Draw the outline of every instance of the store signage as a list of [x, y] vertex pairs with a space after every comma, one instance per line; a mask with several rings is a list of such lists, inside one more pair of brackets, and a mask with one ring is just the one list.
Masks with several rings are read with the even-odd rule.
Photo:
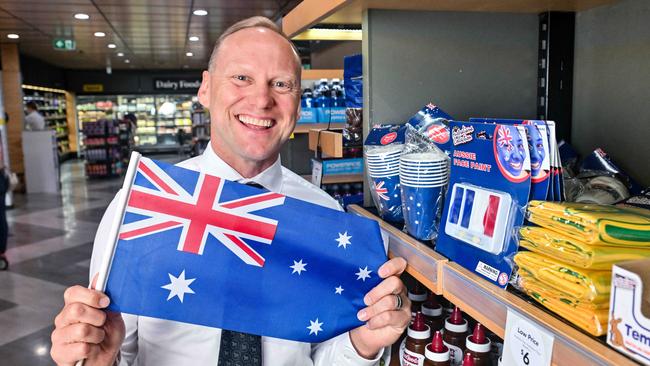
[[502, 354], [502, 365], [532, 366], [546, 366], [551, 365], [551, 361], [553, 349], [554, 335], [547, 330], [522, 316], [508, 307], [504, 343], [504, 348]]
[[184, 90], [197, 91], [201, 84], [201, 79], [187, 78], [163, 78], [159, 79], [154, 79], [154, 90], [177, 91]]
[[83, 84], [83, 91], [86, 92], [103, 92], [104, 90], [104, 85], [102, 84]]
[[71, 39], [67, 39], [57, 38], [53, 40], [53, 46], [55, 50], [72, 51], [76, 50], [76, 42]]

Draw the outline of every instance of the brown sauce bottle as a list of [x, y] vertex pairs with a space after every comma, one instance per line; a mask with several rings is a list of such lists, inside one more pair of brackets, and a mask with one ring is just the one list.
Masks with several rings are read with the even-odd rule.
[[466, 344], [465, 354], [470, 356], [473, 360], [475, 366], [492, 366], [491, 351], [491, 340], [485, 336], [485, 328], [479, 323], [477, 323], [473, 331], [472, 335], [467, 337]]
[[425, 324], [423, 316], [421, 312], [417, 312], [414, 320], [407, 330], [407, 336], [405, 342], [405, 348], [402, 357], [402, 366], [423, 366], [425, 357], [424, 355], [426, 346], [429, 342], [431, 337], [431, 334], [429, 326]]
[[411, 302], [411, 312], [412, 318], [415, 317], [415, 313], [421, 311], [421, 305], [426, 301], [427, 297], [427, 292], [420, 283], [416, 283], [413, 289], [408, 291], [408, 297]]
[[448, 347], [444, 346], [441, 333], [440, 331], [436, 331], [434, 335], [431, 343], [426, 346], [425, 351], [425, 359], [424, 366], [450, 366], [450, 356]]
[[425, 318], [425, 322], [430, 326], [432, 332], [444, 329], [444, 323], [445, 317], [443, 313], [443, 308], [436, 299], [436, 295], [430, 292], [426, 302], [422, 304], [421, 310]]
[[445, 320], [445, 330], [443, 340], [444, 344], [449, 348], [451, 363], [454, 366], [461, 366], [463, 359], [463, 352], [466, 347], [466, 340], [468, 333], [468, 322], [463, 317], [459, 308], [455, 307], [450, 317]]

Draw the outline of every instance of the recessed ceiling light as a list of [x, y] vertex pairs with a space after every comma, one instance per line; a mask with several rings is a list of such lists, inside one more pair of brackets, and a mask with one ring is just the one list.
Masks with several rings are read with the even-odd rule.
[[116, 47], [116, 45], [112, 43], [111, 43], [106, 46], [111, 49], [117, 48]]
[[193, 14], [199, 16], [204, 16], [208, 14], [208, 12], [206, 10], [202, 9], [197, 9], [193, 11]]
[[199, 41], [199, 37], [197, 36], [190, 36], [189, 39], [189, 41], [193, 41], [194, 42]]
[[187, 51], [186, 56], [191, 57], [193, 56], [193, 53], [192, 52], [188, 52]]
[[117, 55], [119, 57], [123, 57], [124, 55], [124, 53], [120, 52], [118, 52]]
[[130, 60], [129, 59], [125, 59], [124, 62], [126, 63], [130, 63]]
[[82, 13], [76, 13], [78, 14], [74, 14], [74, 18], [77, 19], [82, 20], [86, 20], [90, 18], [88, 14]]
[[19, 39], [19, 35], [17, 34], [16, 34], [10, 33], [12, 34], [7, 34], [7, 38], [12, 39]]
[[103, 32], [95, 32], [94, 35], [96, 37], [105, 37], [106, 34]]

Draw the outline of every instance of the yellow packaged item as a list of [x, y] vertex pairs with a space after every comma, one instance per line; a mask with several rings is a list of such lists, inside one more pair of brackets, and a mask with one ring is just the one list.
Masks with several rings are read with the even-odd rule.
[[530, 201], [528, 208], [528, 220], [543, 227], [548, 228], [580, 241], [593, 245], [600, 246], [650, 247], [650, 210], [636, 208], [607, 205], [538, 201]]
[[608, 314], [609, 310], [607, 304], [602, 308], [596, 305], [590, 308], [587, 306], [581, 306], [577, 307], [554, 296], [553, 292], [547, 291], [545, 286], [533, 278], [525, 276], [520, 276], [518, 282], [523, 291], [548, 309], [580, 328], [595, 336], [600, 336], [605, 334], [607, 328]]
[[615, 247], [593, 246], [546, 228], [525, 226], [520, 229], [520, 238], [519, 242], [520, 246], [537, 253], [543, 254], [581, 268], [596, 270], [611, 270], [613, 264], [620, 262], [639, 259], [650, 258], [650, 246], [648, 249], [635, 247]]
[[579, 269], [540, 254], [526, 251], [517, 253], [514, 258], [515, 263], [519, 266], [520, 271], [534, 278], [542, 283], [547, 287], [565, 293], [569, 296], [582, 301], [597, 302], [603, 302], [608, 300], [610, 296], [611, 275], [611, 271], [598, 271]]

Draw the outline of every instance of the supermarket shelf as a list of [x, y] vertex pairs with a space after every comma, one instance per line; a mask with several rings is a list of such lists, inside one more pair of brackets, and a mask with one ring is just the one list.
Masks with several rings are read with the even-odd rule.
[[282, 19], [282, 30], [291, 38], [296, 37], [317, 23], [344, 24], [361, 24], [364, 9], [384, 9], [430, 11], [458, 11], [481, 12], [496, 12], [539, 13], [549, 11], [580, 11], [617, 2], [618, 0], [491, 0], [439, 0], [435, 1], [427, 0], [405, 1], [375, 0], [304, 0]]
[[347, 211], [378, 221], [383, 232], [388, 235], [389, 243], [389, 255], [391, 258], [397, 256], [405, 258], [408, 263], [406, 271], [431, 290], [437, 294], [442, 294], [442, 281], [440, 281], [443, 265], [447, 263], [448, 259], [439, 254], [429, 247], [415, 239], [357, 205], [349, 205]]
[[[350, 174], [348, 175], [326, 175], [322, 177], [321, 184], [327, 184], [348, 183], [357, 183], [363, 181], [363, 174]], [[312, 177], [311, 174], [306, 175], [302, 175], [301, 177], [310, 182]]]
[[637, 364], [599, 340], [580, 331], [553, 314], [513, 293], [500, 289], [459, 265], [448, 260], [428, 247], [358, 206], [350, 205], [348, 211], [379, 221], [382, 231], [389, 236], [389, 256], [403, 256], [408, 261], [407, 272], [417, 279], [433, 291], [443, 296], [458, 306], [469, 315], [484, 325], [500, 337], [504, 337], [508, 309], [512, 309], [539, 327], [546, 329], [555, 335], [552, 359], [553, 365], [633, 365]]
[[[297, 124], [293, 132], [295, 134], [302, 134], [309, 133], [309, 130], [314, 129], [326, 129], [329, 125], [326, 123], [304, 123], [302, 124]], [[330, 126], [331, 129], [341, 129], [345, 127], [345, 123], [331, 123]]]
[[343, 69], [302, 69], [302, 80], [308, 80], [325, 78], [330, 79], [336, 78], [343, 79]]

